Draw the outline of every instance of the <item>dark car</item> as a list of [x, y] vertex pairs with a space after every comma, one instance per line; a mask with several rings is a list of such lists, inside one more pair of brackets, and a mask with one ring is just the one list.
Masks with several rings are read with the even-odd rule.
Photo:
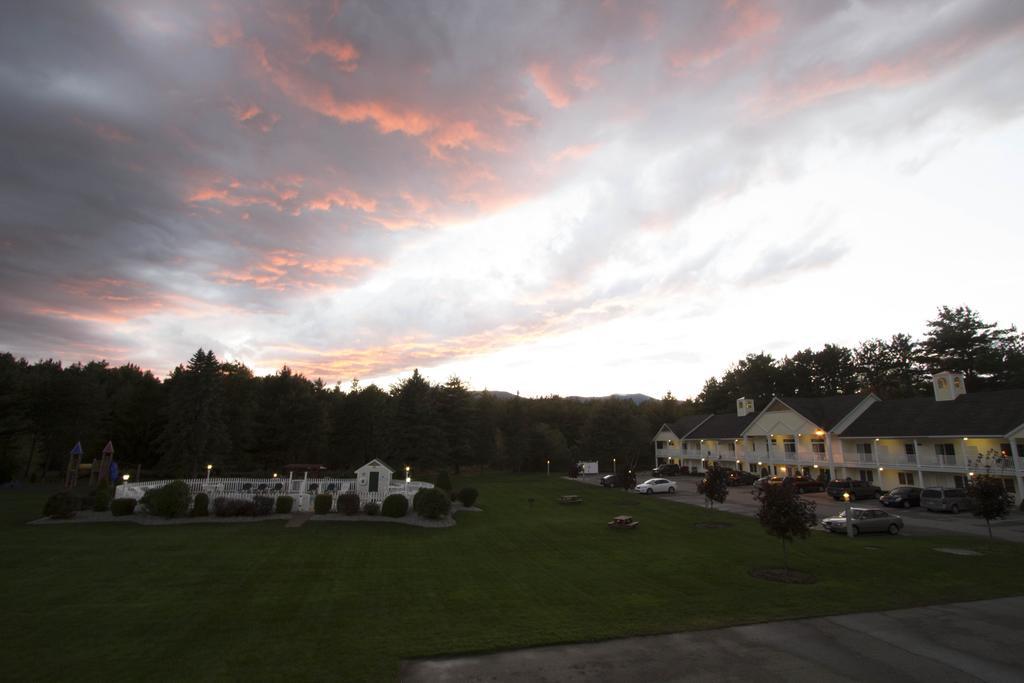
[[656, 476], [662, 477], [681, 474], [680, 466], [676, 464], [660, 464], [651, 473]]
[[880, 488], [867, 481], [847, 479], [845, 480], [832, 480], [828, 485], [826, 489], [826, 493], [836, 500], [842, 499], [843, 493], [849, 491], [852, 499], [855, 500], [880, 497], [882, 492]]
[[782, 481], [783, 484], [790, 484], [794, 486], [799, 493], [820, 492], [824, 490], [824, 484], [820, 481], [801, 475], [795, 476], [787, 476]]
[[601, 486], [613, 488], [623, 486], [623, 478], [621, 474], [609, 474], [603, 476], [599, 482]]
[[730, 486], [740, 486], [751, 485], [758, 480], [758, 476], [754, 473], [731, 470], [727, 476], [727, 484]]
[[913, 506], [920, 506], [922, 489], [918, 487], [906, 486], [901, 486], [891, 490], [879, 499], [882, 504], [887, 506], [909, 508]]

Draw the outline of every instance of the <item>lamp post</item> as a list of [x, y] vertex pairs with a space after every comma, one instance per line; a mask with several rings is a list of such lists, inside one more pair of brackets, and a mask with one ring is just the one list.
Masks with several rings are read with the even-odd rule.
[[617, 459], [613, 457], [613, 473], [617, 473]]
[[850, 539], [854, 537], [854, 533], [852, 521], [850, 500], [852, 499], [849, 491], [844, 491], [842, 497], [845, 503], [846, 527], [847, 535]]
[[548, 459], [546, 460], [547, 470], [547, 474], [549, 477], [550, 473], [550, 459]]
[[405, 482], [405, 487], [406, 493], [408, 493], [411, 481], [411, 477], [410, 472], [411, 468], [407, 465], [405, 468], [405, 475], [406, 473]]
[[213, 465], [208, 463], [206, 467], [207, 471], [205, 483], [207, 487], [209, 484], [210, 475], [212, 470]]
[[124, 488], [122, 492], [123, 495], [126, 495], [126, 491], [130, 475], [126, 473], [126, 474], [122, 475], [123, 484]]

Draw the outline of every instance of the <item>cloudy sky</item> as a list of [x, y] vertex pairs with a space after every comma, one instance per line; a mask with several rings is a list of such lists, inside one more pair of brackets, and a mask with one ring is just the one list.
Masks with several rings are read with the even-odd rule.
[[0, 348], [31, 359], [131, 361], [163, 374], [202, 346], [267, 374], [285, 365], [326, 381], [391, 381], [417, 367], [435, 381], [457, 373], [475, 387], [539, 394], [696, 393], [704, 380], [748, 352], [786, 353], [832, 341], [846, 344], [899, 331], [920, 334], [938, 305], [968, 304], [1002, 324], [1023, 324], [1024, 240], [1019, 196], [1024, 185], [1024, 2], [914, 1], [516, 2], [89, 2], [7, 2], [0, 32]]

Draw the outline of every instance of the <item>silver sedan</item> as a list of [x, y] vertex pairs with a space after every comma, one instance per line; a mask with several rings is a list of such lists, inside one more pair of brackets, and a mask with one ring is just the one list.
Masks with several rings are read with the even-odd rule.
[[[854, 535], [870, 532], [887, 532], [892, 535], [896, 535], [903, 529], [904, 523], [901, 517], [883, 510], [860, 508], [851, 508], [851, 515]], [[842, 512], [837, 516], [824, 519], [821, 524], [828, 532], [835, 532], [846, 533], [847, 527], [846, 513]]]

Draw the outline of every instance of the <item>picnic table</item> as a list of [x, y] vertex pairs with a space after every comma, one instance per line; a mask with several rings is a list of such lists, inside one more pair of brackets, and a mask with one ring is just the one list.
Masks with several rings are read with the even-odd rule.
[[613, 520], [607, 523], [609, 528], [628, 529], [635, 529], [639, 524], [639, 522], [634, 520], [631, 516], [621, 515], [613, 518]]
[[583, 502], [583, 499], [578, 495], [564, 495], [559, 498], [559, 504], [578, 504]]

